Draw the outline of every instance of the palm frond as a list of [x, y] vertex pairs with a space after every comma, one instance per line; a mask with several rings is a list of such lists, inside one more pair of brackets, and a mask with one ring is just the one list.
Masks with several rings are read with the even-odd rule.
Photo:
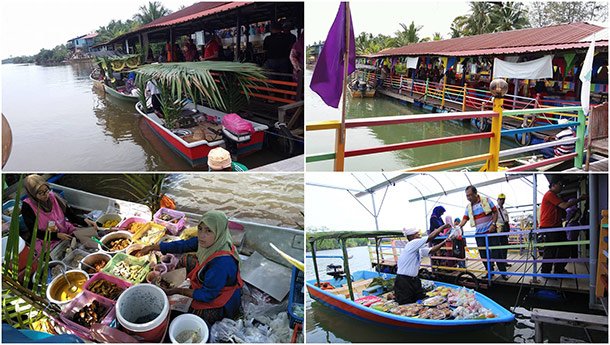
[[[223, 111], [227, 111], [227, 94], [222, 89], [223, 82], [230, 80], [241, 87], [244, 92], [251, 86], [264, 84], [265, 77], [261, 68], [254, 64], [247, 63], [212, 61], [194, 62], [152, 64], [139, 67], [135, 72], [155, 80], [161, 88], [163, 84], [169, 91], [172, 98], [179, 99], [186, 95], [196, 100], [199, 95], [212, 107]], [[220, 79], [219, 83], [215, 82], [215, 78]]]

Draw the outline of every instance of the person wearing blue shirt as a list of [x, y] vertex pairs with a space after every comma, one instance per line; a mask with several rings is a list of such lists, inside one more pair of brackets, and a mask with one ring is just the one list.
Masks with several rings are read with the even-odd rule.
[[184, 265], [187, 269], [187, 275], [191, 282], [191, 288], [176, 288], [164, 289], [167, 295], [179, 294], [193, 298], [190, 308], [190, 312], [201, 317], [210, 325], [225, 318], [233, 318], [238, 315], [241, 302], [241, 290], [243, 283], [239, 271], [239, 257], [236, 249], [232, 244], [232, 239], [228, 229], [228, 219], [224, 213], [217, 211], [208, 211], [202, 218], [198, 226], [198, 236], [191, 239], [157, 244], [144, 247], [140, 253], [145, 254], [153, 250], [159, 250], [164, 254], [169, 253], [178, 254], [196, 252], [196, 261], [192, 255], [185, 256]]

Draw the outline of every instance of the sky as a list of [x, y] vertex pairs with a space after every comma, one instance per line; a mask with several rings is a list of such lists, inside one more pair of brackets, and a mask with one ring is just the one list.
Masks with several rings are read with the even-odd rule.
[[[504, 177], [503, 173], [469, 173], [467, 179], [463, 173], [434, 173], [424, 174], [398, 182], [390, 188], [382, 204], [384, 190], [375, 191], [375, 203], [379, 213], [378, 222], [381, 230], [397, 230], [414, 227], [421, 230], [426, 230], [432, 209], [436, 206], [442, 205], [446, 210], [444, 217], [448, 215], [453, 219], [463, 216], [467, 202], [465, 193], [461, 191], [433, 198], [429, 198], [427, 202], [421, 201], [410, 202], [410, 200], [420, 197], [418, 189], [424, 194], [441, 191], [440, 185], [447, 190], [455, 188], [463, 189], [470, 183], [477, 186], [480, 182]], [[346, 191], [321, 187], [311, 184], [320, 184], [348, 188], [363, 189], [356, 177], [368, 188], [385, 179], [381, 173], [347, 173], [341, 174], [308, 172], [306, 176], [305, 199], [306, 228], [318, 228], [325, 227], [331, 230], [376, 230], [374, 217], [363, 206], [372, 211], [372, 197], [368, 195], [359, 198], [361, 205]], [[495, 202], [499, 193], [505, 193], [506, 197], [505, 207], [532, 205], [533, 187], [522, 180], [509, 180], [489, 186], [478, 187], [480, 194], [488, 196]], [[548, 183], [544, 175], [538, 175], [538, 186], [537, 201], [540, 202], [544, 193], [548, 190]], [[531, 206], [519, 209], [525, 211], [531, 214]], [[473, 231], [468, 224], [464, 227], [467, 232]], [[532, 174], [526, 174], [527, 178], [532, 181]], [[511, 213], [511, 218], [522, 213]]]
[[[148, 0], [106, 0], [102, 1], [82, 0], [8, 0], [0, 2], [0, 58], [6, 58], [10, 56], [33, 55], [39, 52], [41, 48], [51, 49], [57, 45], [64, 44], [70, 39], [95, 31], [101, 26], [106, 26], [112, 19], [121, 20], [131, 19], [133, 15], [139, 12], [139, 7], [148, 3]], [[193, 0], [161, 0], [162, 4], [170, 10], [175, 11], [182, 5], [190, 6], [197, 1]]]
[[[365, 1], [356, 0], [350, 2], [355, 36], [362, 32], [376, 34], [392, 35], [401, 28], [399, 23], [410, 24], [413, 20], [417, 26], [423, 26], [419, 33], [421, 37], [432, 37], [435, 32], [440, 32], [443, 38], [449, 38], [450, 26], [455, 17], [469, 12], [468, 2], [462, 1]], [[318, 41], [324, 41], [337, 12], [339, 5], [338, 1], [307, 0], [305, 17], [305, 36], [306, 46]]]

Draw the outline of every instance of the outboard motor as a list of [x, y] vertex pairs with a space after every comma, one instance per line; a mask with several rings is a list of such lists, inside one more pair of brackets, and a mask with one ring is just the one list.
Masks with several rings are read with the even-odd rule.
[[326, 274], [331, 276], [336, 280], [340, 280], [345, 277], [345, 274], [343, 270], [341, 265], [338, 265], [331, 264], [327, 265], [327, 270]]
[[222, 135], [225, 142], [227, 150], [236, 156], [239, 143], [249, 142], [254, 131], [253, 125], [236, 114], [227, 114], [222, 119]]

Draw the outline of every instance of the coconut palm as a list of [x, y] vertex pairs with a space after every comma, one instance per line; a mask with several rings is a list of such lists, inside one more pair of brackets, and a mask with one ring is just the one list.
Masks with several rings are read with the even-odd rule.
[[422, 28], [422, 26], [416, 26], [413, 20], [409, 26], [403, 23], [399, 23], [402, 30], [395, 32], [397, 42], [400, 46], [404, 46], [412, 43], [416, 43], [420, 42], [419, 32]]
[[242, 96], [249, 100], [250, 88], [264, 83], [265, 77], [262, 73], [262, 69], [255, 64], [247, 63], [207, 61], [205, 62], [190, 62], [155, 64], [140, 66], [136, 71], [139, 78], [149, 78], [154, 80], [161, 89], [167, 87], [174, 100], [181, 99], [185, 95], [194, 100], [204, 100], [210, 107], [225, 111], [229, 110], [229, 104], [232, 103], [228, 98], [229, 83], [233, 83], [232, 87], [238, 85]]
[[443, 40], [443, 38], [440, 32], [435, 32], [433, 35], [433, 36], [432, 40], [434, 41], [438, 41]]
[[147, 5], [140, 6], [140, 12], [134, 15], [133, 19], [138, 21], [142, 24], [146, 24], [151, 22], [157, 19], [165, 16], [171, 13], [171, 11], [163, 6], [160, 2], [156, 1], [151, 2], [149, 1]]
[[490, 27], [494, 32], [507, 31], [525, 28], [530, 26], [528, 16], [527, 10], [522, 3], [512, 2], [506, 2], [495, 6], [494, 9], [490, 15], [491, 22]]

